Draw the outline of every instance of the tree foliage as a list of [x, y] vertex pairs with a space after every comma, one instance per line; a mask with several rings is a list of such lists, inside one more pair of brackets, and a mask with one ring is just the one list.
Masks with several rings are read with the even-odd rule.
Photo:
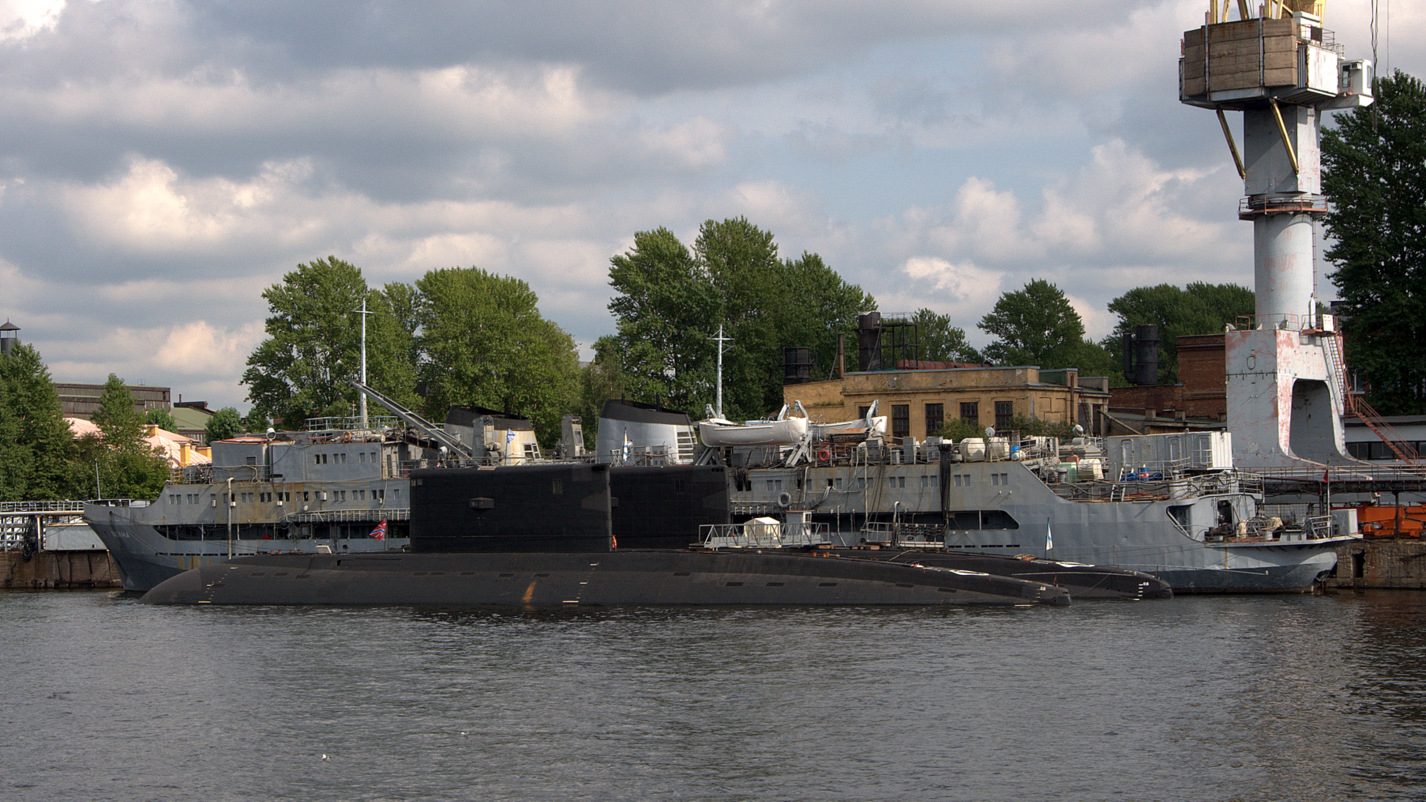
[[716, 344], [708, 339], [716, 334], [720, 300], [711, 282], [688, 248], [669, 230], [662, 228], [635, 234], [632, 249], [611, 259], [609, 282], [615, 293], [608, 306], [617, 321], [619, 348], [606, 348], [605, 354], [620, 356], [621, 391], [631, 398], [691, 411], [710, 400], [715, 378], [711, 362]]
[[229, 439], [242, 433], [245, 429], [243, 420], [235, 407], [223, 407], [210, 417], [205, 426], [205, 436], [208, 443], [216, 441]]
[[911, 322], [916, 325], [921, 360], [979, 363], [982, 359], [981, 355], [967, 340], [964, 330], [951, 324], [949, 315], [937, 313], [927, 308], [920, 308], [912, 315]]
[[[1195, 282], [1181, 288], [1168, 284], [1134, 288], [1110, 302], [1108, 309], [1119, 317], [1114, 332], [1104, 343], [1114, 363], [1122, 366], [1122, 335], [1144, 325], [1157, 325], [1159, 340], [1159, 384], [1173, 384], [1178, 382], [1177, 361], [1177, 339], [1182, 336], [1221, 333], [1226, 325], [1233, 324], [1239, 316], [1253, 315], [1254, 309], [1254, 294], [1252, 290], [1235, 284], [1214, 284]], [[1113, 375], [1120, 375], [1123, 371], [1115, 371]]]
[[542, 442], [558, 437], [559, 418], [576, 404], [579, 392], [578, 360], [572, 337], [539, 315], [536, 295], [525, 282], [472, 268], [433, 269], [412, 285], [394, 282], [378, 290], [368, 288], [359, 269], [334, 257], [301, 265], [263, 293], [271, 308], [266, 327], [268, 336], [250, 356], [243, 381], [248, 385], [253, 430], [265, 429], [269, 418], [284, 426], [298, 426], [308, 417], [351, 414], [359, 405], [359, 393], [349, 382], [361, 376], [361, 307], [365, 298], [368, 384], [399, 403], [441, 420], [451, 404], [496, 408], [532, 419]]
[[420, 298], [415, 319], [419, 322], [420, 376], [426, 391], [426, 412], [441, 418], [451, 405], [473, 405], [513, 412], [530, 419], [542, 443], [551, 444], [558, 439], [560, 418], [574, 408], [579, 393], [577, 352], [571, 336], [539, 314], [537, 296], [524, 281], [475, 268], [431, 270], [416, 283]]
[[64, 421], [57, 393], [38, 351], [29, 345], [19, 343], [7, 357], [0, 358], [0, 501], [39, 500], [57, 499], [77, 495], [70, 481], [69, 461], [72, 455], [72, 435]]
[[716, 395], [717, 334], [720, 324], [729, 339], [724, 352], [724, 415], [735, 418], [759, 417], [781, 406], [784, 347], [810, 347], [820, 375], [831, 372], [839, 333], [854, 334], [857, 312], [875, 308], [875, 301], [858, 287], [845, 282], [815, 254], [805, 253], [796, 259], [781, 259], [773, 235], [740, 218], [704, 222], [691, 251], [666, 229], [637, 233], [632, 250], [611, 259], [610, 282], [615, 294], [609, 306], [616, 319], [622, 389], [634, 400], [662, 404], [699, 416]]
[[154, 425], [165, 431], [172, 432], [176, 432], [178, 424], [170, 411], [163, 409], [148, 409], [144, 415], [144, 421], [145, 425]]
[[991, 311], [980, 319], [978, 327], [997, 338], [984, 348], [984, 357], [997, 365], [1035, 365], [1047, 369], [1078, 367], [1087, 358], [1097, 362], [1103, 361], [1102, 355], [1093, 353], [1099, 346], [1086, 342], [1083, 322], [1062, 291], [1051, 282], [1034, 278], [1020, 290], [1003, 293]]
[[300, 427], [305, 418], [344, 413], [356, 399], [356, 392], [346, 382], [359, 375], [360, 331], [355, 313], [368, 289], [358, 268], [331, 256], [299, 266], [262, 293], [271, 310], [264, 327], [268, 336], [249, 357], [243, 378], [255, 409], [282, 421], [286, 425]]
[[299, 266], [262, 293], [269, 305], [265, 339], [249, 357], [243, 379], [255, 412], [297, 428], [309, 417], [349, 414], [358, 402], [358, 391], [348, 383], [361, 376], [361, 311], [363, 299], [367, 301], [368, 378], [373, 387], [398, 400], [411, 401], [414, 387], [414, 366], [410, 361], [409, 335], [398, 299], [369, 290], [359, 268], [331, 256]]
[[1322, 132], [1323, 188], [1332, 204], [1325, 226], [1334, 243], [1325, 254], [1337, 267], [1330, 275], [1342, 303], [1348, 364], [1366, 381], [1370, 402], [1384, 414], [1418, 414], [1426, 411], [1426, 365], [1420, 357], [1420, 343], [1426, 340], [1426, 88], [1419, 79], [1397, 71], [1393, 76], [1379, 79], [1375, 85], [1375, 109], [1360, 109], [1336, 117], [1336, 127]]
[[168, 464], [145, 439], [144, 416], [136, 409], [133, 397], [123, 380], [111, 373], [102, 390], [98, 406], [91, 418], [100, 431], [100, 438], [82, 437], [77, 445], [81, 456], [74, 466], [73, 481], [87, 484], [90, 460], [94, 462], [103, 495], [113, 498], [133, 498], [152, 499], [158, 496], [168, 476]]

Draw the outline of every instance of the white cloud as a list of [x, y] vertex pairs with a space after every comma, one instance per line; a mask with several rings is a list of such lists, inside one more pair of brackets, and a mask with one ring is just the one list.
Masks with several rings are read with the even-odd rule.
[[200, 377], [228, 377], [241, 376], [247, 357], [263, 338], [263, 325], [258, 322], [250, 323], [235, 331], [221, 330], [204, 321], [192, 321], [171, 326], [154, 354], [154, 364], [174, 373]]
[[305, 162], [270, 163], [250, 181], [238, 182], [222, 178], [186, 179], [160, 160], [133, 158], [123, 175], [106, 184], [70, 186], [62, 190], [62, 200], [75, 225], [102, 245], [147, 253], [199, 252], [220, 248], [236, 239], [304, 230], [300, 222], [291, 220], [280, 206], [298, 191], [312, 170]]
[[[338, 19], [298, 3], [278, 14], [267, 7], [122, 0], [76, 4], [0, 1], [0, 286], [0, 310], [41, 347], [58, 379], [96, 382], [112, 371], [240, 406], [241, 353], [260, 338], [264, 289], [298, 264], [331, 254], [357, 264], [372, 284], [415, 280], [431, 268], [472, 265], [525, 279], [539, 293], [545, 314], [585, 343], [609, 331], [607, 259], [629, 248], [633, 232], [665, 226], [691, 245], [703, 220], [741, 216], [774, 233], [785, 257], [812, 250], [892, 312], [927, 307], [949, 314], [970, 334], [1000, 294], [1038, 276], [1056, 282], [1072, 299], [1092, 333], [1105, 327], [1107, 301], [1137, 285], [1195, 280], [1251, 282], [1251, 227], [1237, 220], [1233, 206], [1241, 191], [1210, 113], [1180, 107], [1173, 84], [1179, 34], [1202, 20], [1202, 0], [1079, 4], [1072, 12], [1035, 0], [975, 5], [923, 0], [813, 4], [752, 0], [697, 6], [626, 0], [597, 7], [568, 2], [544, 20], [519, 3], [387, 7], [376, 1]], [[1381, 61], [1417, 74], [1426, 72], [1420, 9], [1405, 8], [1383, 23]], [[1341, 0], [1327, 18], [1352, 58], [1369, 56], [1365, 0]]]
[[3, 0], [0, 4], [0, 42], [11, 40], [24, 40], [41, 32], [53, 29], [66, 4], [66, 0]]

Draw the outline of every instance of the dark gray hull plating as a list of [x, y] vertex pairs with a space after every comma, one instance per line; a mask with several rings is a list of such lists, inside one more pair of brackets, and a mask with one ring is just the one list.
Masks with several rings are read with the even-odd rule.
[[976, 571], [1065, 588], [1075, 600], [1136, 600], [1173, 598], [1173, 591], [1168, 581], [1145, 573], [1119, 568], [1002, 556], [974, 554], [954, 551], [930, 551], [889, 548], [880, 550], [838, 549], [834, 551], [859, 557], [908, 564], [918, 563], [930, 567]]
[[157, 604], [395, 605], [541, 607], [636, 605], [918, 605], [989, 604], [993, 605], [1068, 604], [1071, 596], [1064, 588], [1006, 577], [854, 558], [779, 553], [621, 550], [603, 553], [425, 553], [378, 555], [259, 555], [206, 566], [167, 580], [144, 595], [143, 602]]

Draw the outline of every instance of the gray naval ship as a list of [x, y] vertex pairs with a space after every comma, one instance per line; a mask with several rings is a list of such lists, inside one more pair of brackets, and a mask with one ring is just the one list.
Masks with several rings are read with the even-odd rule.
[[729, 465], [733, 511], [740, 516], [784, 515], [789, 511], [806, 512], [814, 522], [826, 524], [843, 546], [880, 548], [908, 542], [960, 552], [1112, 566], [1150, 574], [1166, 581], [1175, 592], [1286, 592], [1307, 590], [1335, 566], [1335, 545], [1358, 535], [1339, 533], [1331, 515], [1288, 522], [1263, 513], [1262, 495], [1252, 478], [1233, 469], [1230, 434], [1218, 432], [1113, 437], [1102, 440], [1077, 436], [1064, 442], [1048, 437], [1008, 438], [995, 434], [953, 442], [907, 440], [899, 447], [886, 446], [877, 421], [869, 414], [860, 436], [817, 439], [818, 425], [808, 426], [809, 435], [796, 442], [722, 448], [717, 456]]
[[363, 385], [362, 391], [388, 405], [395, 417], [311, 419], [303, 430], [247, 435], [211, 443], [212, 463], [179, 469], [156, 500], [98, 500], [84, 504], [84, 518], [113, 556], [125, 590], [144, 591], [187, 570], [248, 555], [399, 552], [409, 548], [410, 471], [427, 467], [471, 465], [522, 465], [540, 456], [531, 423], [495, 411], [470, 407], [453, 407], [443, 425], [436, 425]]

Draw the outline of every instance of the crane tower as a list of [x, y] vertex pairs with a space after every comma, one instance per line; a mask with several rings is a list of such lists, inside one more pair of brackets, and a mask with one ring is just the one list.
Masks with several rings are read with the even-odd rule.
[[[1180, 66], [1180, 98], [1183, 103], [1215, 110], [1247, 195], [1239, 202], [1239, 218], [1253, 222], [1256, 313], [1251, 329], [1225, 333], [1228, 428], [1233, 434], [1235, 458], [1248, 467], [1296, 467], [1347, 462], [1341, 424], [1346, 389], [1340, 344], [1331, 315], [1318, 314], [1315, 290], [1315, 224], [1328, 210], [1321, 188], [1319, 141], [1322, 115], [1326, 110], [1362, 107], [1371, 103], [1372, 64], [1368, 61], [1347, 61], [1333, 34], [1322, 26], [1324, 0], [1269, 0], [1252, 12], [1245, 0], [1237, 0], [1237, 19], [1229, 19], [1229, 0], [1211, 0], [1204, 26], [1184, 33]], [[1237, 147], [1225, 111], [1242, 113], [1242, 150]]]

